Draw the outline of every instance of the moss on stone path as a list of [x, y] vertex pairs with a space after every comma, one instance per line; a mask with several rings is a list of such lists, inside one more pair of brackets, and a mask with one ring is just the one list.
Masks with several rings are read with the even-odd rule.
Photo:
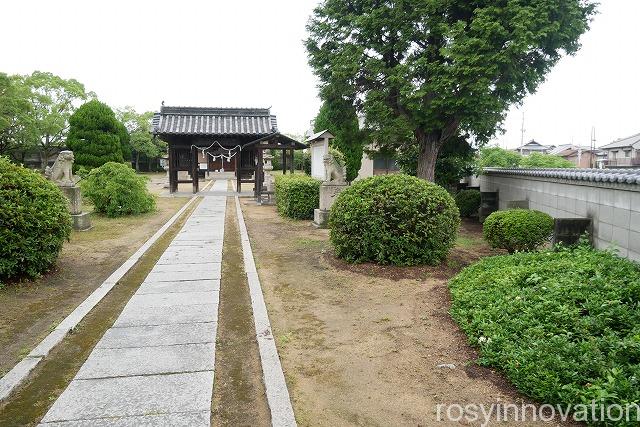
[[184, 212], [180, 217], [152, 246], [138, 262], [105, 297], [80, 323], [34, 370], [28, 380], [0, 406], [0, 426], [32, 426], [37, 424], [68, 385], [107, 329], [111, 327], [125, 306], [199, 203], [198, 200]]
[[270, 425], [270, 416], [265, 394], [258, 348], [255, 336], [255, 330], [248, 285], [243, 266], [243, 257], [238, 225], [233, 199], [228, 199], [227, 206], [222, 267], [222, 274], [216, 352], [215, 375], [211, 423], [217, 426], [234, 426], [239, 425], [266, 426]]

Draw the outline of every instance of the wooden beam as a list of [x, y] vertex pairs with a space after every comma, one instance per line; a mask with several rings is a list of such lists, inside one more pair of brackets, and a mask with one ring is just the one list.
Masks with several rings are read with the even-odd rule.
[[283, 174], [286, 174], [287, 168], [287, 161], [286, 150], [282, 150], [282, 168]]

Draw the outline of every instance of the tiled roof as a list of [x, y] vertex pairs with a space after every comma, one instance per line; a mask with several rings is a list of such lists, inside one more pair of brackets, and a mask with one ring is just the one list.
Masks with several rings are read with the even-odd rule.
[[609, 183], [618, 183], [635, 184], [640, 185], [640, 169], [595, 169], [569, 168], [565, 169], [557, 168], [484, 168], [482, 173], [492, 175], [513, 175], [535, 177], [563, 179], [594, 182]]
[[277, 123], [276, 116], [270, 114], [270, 109], [252, 108], [212, 108], [190, 107], [174, 107], [162, 106], [161, 111], [155, 114], [152, 123], [152, 133], [156, 134], [191, 135], [243, 135], [262, 136], [277, 132]]
[[609, 149], [629, 147], [633, 146], [635, 148], [640, 148], [640, 133], [628, 137], [620, 139], [606, 145], [600, 147], [600, 149]]

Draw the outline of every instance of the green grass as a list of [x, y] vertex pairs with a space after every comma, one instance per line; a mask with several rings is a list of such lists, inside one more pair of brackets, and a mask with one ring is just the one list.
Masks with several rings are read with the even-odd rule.
[[468, 335], [470, 342], [480, 348], [479, 364], [501, 369], [521, 392], [542, 402], [554, 404], [589, 404], [592, 400], [605, 404], [640, 403], [640, 265], [605, 251], [598, 251], [583, 246], [573, 249], [559, 249], [486, 258], [464, 270], [451, 281], [452, 306], [450, 313]]

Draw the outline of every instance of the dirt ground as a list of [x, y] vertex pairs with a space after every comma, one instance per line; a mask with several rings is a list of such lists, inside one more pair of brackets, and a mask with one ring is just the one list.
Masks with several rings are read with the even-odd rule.
[[[464, 221], [455, 248], [444, 266], [405, 268], [383, 267], [369, 264], [349, 265], [335, 259], [331, 253], [327, 230], [317, 230], [307, 221], [290, 221], [278, 217], [274, 207], [259, 206], [243, 199], [243, 207], [274, 331], [298, 422], [301, 426], [388, 425], [481, 425], [475, 422], [438, 423], [437, 404], [463, 404], [522, 403], [522, 398], [500, 374], [474, 364], [476, 354], [448, 313], [450, 304], [447, 280], [464, 266], [483, 256], [494, 253], [481, 239], [481, 225]], [[437, 366], [441, 364], [454, 364], [454, 368]]]
[[[5, 286], [0, 292], [0, 375], [6, 373], [96, 288], [150, 237], [181, 207], [187, 202], [188, 198], [157, 197], [157, 211], [135, 217], [107, 218], [93, 213], [91, 217], [93, 229], [83, 232], [73, 232], [69, 242], [65, 243], [57, 263], [51, 271], [38, 280]], [[147, 187], [155, 194], [159, 194], [163, 191], [163, 174], [146, 174], [150, 179]]]

